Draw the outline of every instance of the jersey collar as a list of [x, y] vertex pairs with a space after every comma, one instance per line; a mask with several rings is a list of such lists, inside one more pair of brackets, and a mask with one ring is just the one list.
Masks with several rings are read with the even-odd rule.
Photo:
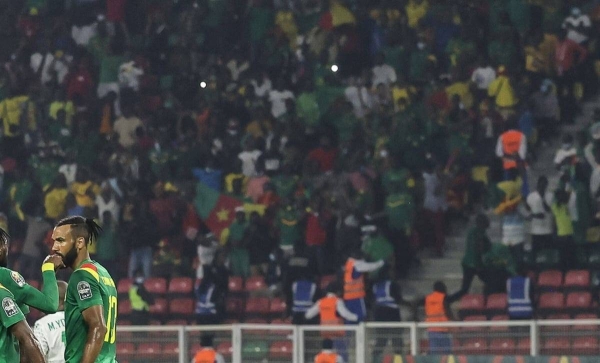
[[91, 263], [93, 261], [90, 259], [86, 259], [82, 261], [77, 267], [78, 270], [82, 265], [83, 265], [87, 263]]

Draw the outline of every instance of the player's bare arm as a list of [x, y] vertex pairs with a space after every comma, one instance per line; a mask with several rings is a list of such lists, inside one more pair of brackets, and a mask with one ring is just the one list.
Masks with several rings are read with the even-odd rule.
[[20, 321], [9, 328], [10, 332], [19, 342], [21, 353], [21, 361], [25, 361], [31, 363], [44, 363], [45, 360], [38, 343], [29, 325], [24, 321]]
[[101, 305], [95, 305], [83, 311], [82, 314], [84, 320], [88, 327], [88, 331], [87, 340], [84, 348], [83, 357], [80, 363], [94, 363], [96, 360], [101, 350], [107, 329], [103, 314], [103, 309]]

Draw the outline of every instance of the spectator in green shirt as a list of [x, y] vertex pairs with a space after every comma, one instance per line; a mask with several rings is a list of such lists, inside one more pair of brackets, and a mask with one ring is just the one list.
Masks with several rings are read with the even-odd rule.
[[[382, 260], [392, 266], [393, 266], [393, 258], [394, 248], [390, 242], [378, 229], [375, 225], [367, 225], [360, 228], [363, 235], [362, 250], [370, 261], [377, 261]], [[371, 273], [370, 277], [375, 278], [379, 276], [380, 271], [375, 271]]]
[[250, 276], [250, 256], [246, 244], [245, 238], [248, 225], [245, 212], [243, 207], [237, 207], [235, 211], [236, 213], [236, 217], [229, 228], [228, 246], [230, 247], [229, 257], [232, 275], [246, 277]]
[[487, 233], [490, 223], [488, 217], [483, 214], [479, 214], [476, 218], [474, 227], [468, 232], [466, 242], [464, 255], [462, 261], [462, 265], [463, 275], [461, 289], [451, 296], [451, 300], [457, 300], [469, 292], [470, 287], [475, 276], [483, 280], [483, 261], [482, 256], [489, 251], [491, 247], [491, 243]]

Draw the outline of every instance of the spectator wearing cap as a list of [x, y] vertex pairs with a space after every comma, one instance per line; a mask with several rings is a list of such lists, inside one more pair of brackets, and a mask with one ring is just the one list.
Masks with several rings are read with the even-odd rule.
[[497, 70], [497, 78], [488, 85], [488, 95], [493, 98], [498, 111], [503, 117], [506, 120], [514, 114], [515, 108], [519, 101], [514, 89], [513, 79], [508, 74], [506, 66], [500, 65]]

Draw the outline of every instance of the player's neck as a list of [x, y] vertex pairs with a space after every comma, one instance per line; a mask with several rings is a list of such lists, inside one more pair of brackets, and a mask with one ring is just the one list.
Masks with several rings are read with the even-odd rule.
[[87, 260], [90, 260], [90, 256], [88, 252], [86, 250], [86, 252], [79, 255], [76, 259], [71, 267], [74, 270], [81, 266], [82, 263]]

